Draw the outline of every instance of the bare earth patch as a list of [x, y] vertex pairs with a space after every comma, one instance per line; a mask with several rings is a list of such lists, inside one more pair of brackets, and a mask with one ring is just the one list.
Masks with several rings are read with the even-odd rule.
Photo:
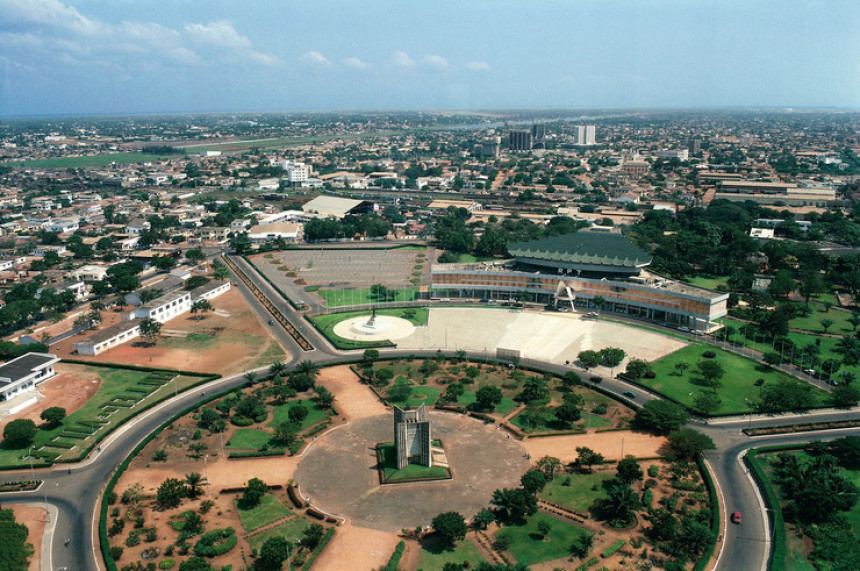
[[[189, 313], [171, 320], [163, 325], [164, 334], [152, 347], [136, 346], [135, 341], [118, 346], [95, 357], [86, 357], [72, 354], [72, 345], [92, 333], [76, 335], [52, 347], [51, 351], [62, 357], [71, 357], [90, 361], [128, 364], [203, 372], [217, 372], [225, 376], [237, 373], [269, 363], [273, 360], [284, 360], [284, 351], [250, 309], [238, 290], [233, 289], [214, 299], [211, 304], [219, 311], [207, 314], [201, 319]], [[104, 315], [114, 321], [118, 313], [105, 310]], [[182, 332], [180, 336], [166, 335], [171, 332]]]
[[574, 462], [578, 455], [576, 451], [576, 447], [587, 447], [601, 454], [608, 460], [614, 459], [618, 460], [629, 454], [639, 458], [660, 456], [658, 449], [666, 443], [665, 438], [643, 433], [630, 431], [611, 431], [607, 432], [590, 432], [592, 433], [526, 439], [522, 443], [534, 461], [546, 455], [559, 458], [563, 463]]
[[390, 409], [383, 405], [367, 385], [362, 384], [357, 375], [346, 365], [327, 368], [321, 370], [317, 383], [326, 388], [335, 396], [335, 408], [343, 417], [350, 421], [384, 414]]
[[13, 510], [17, 523], [23, 523], [28, 527], [29, 531], [27, 542], [33, 545], [34, 550], [34, 554], [30, 559], [28, 569], [31, 571], [38, 571], [41, 567], [41, 546], [44, 529], [47, 521], [48, 515], [46, 510], [39, 507], [28, 505], [3, 505], [4, 508]]
[[333, 539], [322, 553], [313, 567], [323, 570], [350, 569], [375, 569], [384, 567], [400, 539], [396, 534], [360, 527], [353, 526], [348, 522], [339, 527]]
[[80, 367], [61, 363], [54, 365], [58, 375], [38, 385], [35, 395], [39, 399], [37, 403], [18, 413], [13, 417], [7, 417], [0, 420], [0, 432], [9, 421], [16, 419], [30, 419], [38, 426], [44, 422], [40, 419], [41, 412], [50, 407], [60, 407], [65, 408], [67, 414], [71, 414], [85, 404], [98, 390], [102, 379], [96, 374], [82, 371]]

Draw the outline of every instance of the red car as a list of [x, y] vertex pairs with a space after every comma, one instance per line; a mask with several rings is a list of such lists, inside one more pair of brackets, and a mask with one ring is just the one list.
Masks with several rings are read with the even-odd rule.
[[741, 524], [742, 522], [742, 517], [740, 512], [738, 511], [734, 511], [731, 515], [731, 522], [735, 524]]

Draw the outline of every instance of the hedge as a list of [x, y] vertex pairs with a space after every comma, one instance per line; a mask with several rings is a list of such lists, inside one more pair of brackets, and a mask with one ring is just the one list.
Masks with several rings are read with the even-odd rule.
[[620, 539], [617, 541], [604, 551], [602, 552], [601, 557], [606, 558], [610, 557], [620, 550], [625, 544], [627, 540]]
[[397, 545], [386, 566], [386, 571], [397, 571], [401, 559], [406, 547], [405, 542], [401, 540]]
[[599, 559], [596, 557], [592, 557], [587, 560], [576, 568], [576, 571], [585, 571], [599, 562]]
[[698, 562], [694, 567], [694, 571], [704, 571], [708, 564], [715, 550], [720, 533], [719, 503], [715, 486], [711, 476], [705, 465], [701, 455], [697, 459], [697, 464], [708, 492], [709, 500], [709, 504], [711, 507], [711, 539]]
[[282, 449], [271, 449], [267, 450], [245, 451], [229, 452], [228, 459], [252, 458], [259, 457], [281, 456], [285, 455], [286, 451]]
[[302, 568], [305, 569], [311, 569], [315, 561], [324, 548], [331, 540], [335, 532], [335, 528], [330, 527], [305, 563]]
[[238, 542], [235, 531], [231, 526], [225, 529], [217, 529], [207, 532], [199, 539], [194, 548], [195, 555], [212, 558], [225, 554], [234, 548]]

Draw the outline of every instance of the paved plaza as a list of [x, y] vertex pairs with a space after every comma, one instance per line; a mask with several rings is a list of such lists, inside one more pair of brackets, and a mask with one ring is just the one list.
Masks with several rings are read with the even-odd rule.
[[453, 480], [380, 486], [376, 466], [375, 445], [379, 442], [391, 442], [393, 438], [392, 414], [388, 414], [362, 419], [342, 428], [330, 432], [313, 444], [297, 467], [295, 477], [305, 495], [310, 497], [312, 504], [328, 512], [348, 517], [353, 525], [391, 532], [422, 525], [429, 525], [434, 516], [454, 509], [469, 518], [488, 505], [494, 489], [518, 486], [521, 475], [528, 469], [529, 463], [521, 443], [503, 432], [470, 417], [432, 411], [428, 415], [432, 428], [432, 437], [443, 441], [453, 475]]
[[579, 352], [586, 350], [598, 350], [608, 347], [621, 348], [631, 357], [652, 361], [687, 346], [686, 342], [666, 335], [612, 322], [585, 318], [578, 314], [544, 313], [483, 308], [435, 308], [430, 311], [428, 326], [416, 328], [413, 334], [396, 342], [399, 349], [430, 349], [459, 350], [495, 353], [497, 348], [518, 351], [523, 358], [539, 360], [558, 364], [575, 360]]

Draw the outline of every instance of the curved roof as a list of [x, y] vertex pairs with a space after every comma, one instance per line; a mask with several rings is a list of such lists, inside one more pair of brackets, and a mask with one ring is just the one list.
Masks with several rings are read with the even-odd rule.
[[527, 258], [559, 263], [599, 265], [618, 267], [642, 267], [651, 263], [652, 257], [621, 234], [581, 231], [571, 234], [567, 234], [530, 241], [509, 244], [508, 250], [511, 255], [517, 258]]

